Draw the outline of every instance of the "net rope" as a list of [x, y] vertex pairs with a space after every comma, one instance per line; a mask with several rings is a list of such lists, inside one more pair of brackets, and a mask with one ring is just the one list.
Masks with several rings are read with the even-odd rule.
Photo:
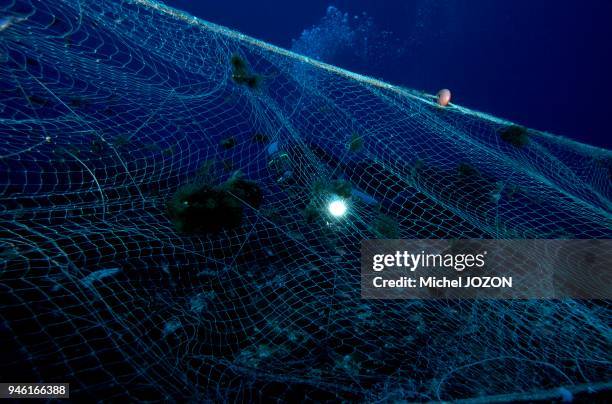
[[[439, 108], [433, 96], [345, 71], [273, 46], [150, 1], [23, 1], [0, 4], [0, 306], [0, 342], [4, 350], [0, 373], [4, 379], [70, 382], [72, 395], [136, 400], [359, 400], [371, 402], [470, 399], [481, 401], [554, 398], [591, 388], [610, 389], [610, 310], [608, 302], [567, 300], [533, 301], [372, 301], [360, 299], [359, 242], [368, 238], [610, 238], [612, 234], [612, 152], [537, 131], [456, 105]], [[202, 225], [195, 231], [184, 231], [200, 217], [178, 223], [173, 198], [188, 206], [194, 199], [180, 199], [189, 183], [229, 200], [238, 224], [225, 225], [220, 214], [215, 232]], [[348, 215], [338, 219], [327, 215], [326, 204], [334, 194], [347, 200]]]

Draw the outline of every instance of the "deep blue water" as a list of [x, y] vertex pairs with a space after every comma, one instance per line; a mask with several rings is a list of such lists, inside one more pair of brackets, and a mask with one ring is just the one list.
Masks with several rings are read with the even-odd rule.
[[[370, 300], [360, 297], [360, 242], [364, 239], [612, 238], [612, 152], [595, 150], [452, 108], [439, 108], [426, 97], [376, 86], [255, 45], [243, 38], [183, 20], [149, 2], [105, 0], [16, 1], [0, 3], [0, 235], [0, 380], [69, 382], [74, 401], [255, 402], [374, 402], [473, 399], [477, 402], [544, 399], [583, 402], [610, 395], [609, 300]], [[515, 5], [486, 4], [464, 11], [449, 1], [374, 8], [365, 2], [204, 4], [192, 14], [340, 66], [428, 92], [450, 86], [458, 103], [588, 142], [604, 144], [606, 104], [595, 97], [607, 89], [604, 60], [596, 64], [593, 55], [606, 52], [602, 10], [575, 12], [567, 6], [555, 24], [537, 25], [552, 14], [543, 8], [524, 18]], [[580, 42], [557, 22], [585, 21]], [[346, 216], [330, 215], [329, 203], [345, 199]]]
[[312, 42], [323, 41], [319, 46], [328, 50], [320, 59], [355, 71], [374, 76], [393, 83], [434, 93], [441, 87], [451, 88], [456, 103], [493, 114], [538, 129], [561, 135], [583, 142], [612, 149], [608, 126], [611, 107], [607, 94], [612, 94], [612, 63], [610, 53], [612, 2], [598, 0], [578, 1], [570, 0], [510, 1], [473, 0], [469, 2], [419, 0], [413, 1], [390, 0], [377, 2], [362, 0], [327, 0], [287, 1], [283, 0], [214, 2], [195, 2], [187, 0], [165, 0], [166, 4], [181, 9], [206, 20], [226, 26], [285, 48], [291, 48], [293, 40], [299, 39], [304, 30], [320, 24], [330, 5], [348, 16], [350, 30], [357, 31], [357, 41], [349, 47], [342, 44], [343, 35], [334, 35], [335, 39], [323, 36], [307, 38], [311, 46], [317, 46]]

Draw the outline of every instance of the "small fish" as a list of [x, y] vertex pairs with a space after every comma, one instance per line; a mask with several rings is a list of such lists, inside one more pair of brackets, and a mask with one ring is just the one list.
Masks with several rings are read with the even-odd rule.
[[277, 152], [279, 148], [278, 141], [272, 143], [268, 146], [267, 151], [268, 155], [271, 155]]
[[121, 270], [118, 268], [109, 268], [107, 269], [103, 269], [95, 271], [84, 277], [81, 281], [84, 286], [91, 288], [94, 282], [105, 278], [113, 275], [119, 272]]
[[357, 198], [369, 205], [374, 205], [378, 204], [378, 201], [373, 197], [363, 192], [353, 188], [351, 191], [352, 196]]
[[8, 28], [12, 25], [12, 21], [13, 21], [12, 17], [3, 17], [1, 18], [0, 19], [0, 32], [1, 32]]

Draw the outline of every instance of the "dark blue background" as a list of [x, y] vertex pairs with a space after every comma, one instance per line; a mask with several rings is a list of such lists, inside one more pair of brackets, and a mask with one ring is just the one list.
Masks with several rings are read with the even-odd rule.
[[451, 88], [454, 102], [505, 118], [527, 126], [565, 136], [587, 143], [612, 149], [609, 123], [612, 116], [612, 63], [610, 59], [612, 32], [612, 2], [591, 0], [524, 0], [502, 1], [480, 0], [461, 1], [443, 0], [436, 1], [426, 0], [411, 1], [325, 0], [208, 1], [166, 0], [167, 4], [212, 22], [229, 27], [285, 48], [291, 48], [292, 39], [297, 39], [303, 30], [317, 24], [331, 4], [353, 16], [366, 12], [380, 30], [388, 30], [406, 44], [406, 50], [400, 59], [389, 60], [388, 64], [371, 65], [348, 58], [331, 61], [348, 69], [378, 77], [393, 83], [434, 93], [441, 87]]

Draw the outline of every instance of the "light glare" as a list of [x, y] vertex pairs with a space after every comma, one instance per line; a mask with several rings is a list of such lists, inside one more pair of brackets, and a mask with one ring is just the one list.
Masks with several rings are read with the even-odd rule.
[[328, 209], [331, 215], [335, 217], [341, 217], [345, 215], [347, 210], [347, 206], [345, 202], [342, 200], [334, 200], [329, 204]]

